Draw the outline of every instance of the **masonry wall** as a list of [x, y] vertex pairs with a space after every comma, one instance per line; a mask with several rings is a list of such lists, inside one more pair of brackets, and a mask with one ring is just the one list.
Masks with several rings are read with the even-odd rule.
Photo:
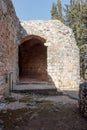
[[[70, 90], [74, 89], [74, 90], [78, 89], [79, 85], [79, 50], [76, 44], [75, 39], [73, 33], [71, 29], [67, 27], [59, 21], [58, 20], [54, 20], [40, 21], [41, 20], [35, 21], [21, 21], [21, 25], [20, 26], [19, 21], [16, 16], [14, 8], [12, 4], [11, 0], [1, 0], [0, 3], [0, 95], [4, 95], [9, 92], [10, 88], [8, 87], [12, 87], [12, 83], [13, 84], [15, 85], [19, 77], [19, 71], [20, 67], [18, 63], [19, 58], [18, 53], [18, 43], [20, 47], [20, 44], [23, 39], [25, 43], [26, 42], [25, 38], [29, 36], [33, 36], [32, 35], [39, 38], [39, 40], [44, 39], [45, 39], [45, 44], [43, 41], [43, 46], [47, 46], [46, 55], [47, 53], [46, 61], [44, 65], [47, 72], [47, 78], [46, 78], [49, 84], [55, 85], [56, 88], [63, 90]], [[44, 73], [45, 72], [41, 73], [43, 69], [40, 67], [43, 67], [41, 61], [43, 58], [39, 56], [40, 51], [40, 47], [38, 50], [36, 46], [36, 48], [30, 49], [31, 53], [34, 54], [33, 52], [37, 51], [38, 59], [40, 60], [38, 69], [41, 68], [41, 70], [40, 74], [43, 75], [43, 78], [46, 77], [46, 72], [44, 77]], [[35, 70], [35, 62], [33, 62], [34, 64], [33, 70], [36, 71], [37, 73], [37, 69]], [[44, 51], [45, 52], [42, 47], [42, 51], [44, 55]], [[28, 67], [29, 72], [31, 71], [29, 66]], [[39, 64], [36, 61], [37, 65]], [[34, 56], [30, 56], [33, 57], [34, 59]]]
[[78, 90], [79, 86], [79, 53], [78, 48], [72, 48], [69, 44], [68, 46], [66, 45], [55, 46], [51, 45], [53, 46], [48, 47], [48, 68], [49, 80], [49, 84], [53, 84], [54, 82], [54, 84], [58, 89], [59, 90], [64, 90], [71, 91]]
[[79, 88], [80, 73], [79, 60], [79, 50], [76, 44], [76, 42], [72, 30], [59, 21], [57, 20], [46, 20], [48, 21], [42, 20], [35, 20], [31, 21], [21, 21], [20, 36], [19, 35], [20, 41], [25, 39], [26, 42], [26, 36], [27, 38], [32, 35], [38, 36], [45, 39], [47, 41], [43, 44], [46, 46], [47, 46], [47, 70], [48, 80], [48, 84], [53, 85], [59, 90], [65, 90], [69, 91], [78, 90]]
[[9, 78], [9, 77], [12, 73], [13, 77], [13, 82], [17, 81], [16, 80], [16, 66], [17, 46], [16, 42], [17, 38], [17, 30], [19, 22], [18, 23], [18, 18], [16, 16], [15, 11], [12, 4], [11, 0], [0, 0], [0, 94], [3, 95], [7, 93], [8, 93], [10, 85]]

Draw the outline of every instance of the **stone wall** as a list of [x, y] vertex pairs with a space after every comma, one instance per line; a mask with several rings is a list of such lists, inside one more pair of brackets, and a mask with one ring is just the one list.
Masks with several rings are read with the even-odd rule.
[[[28, 71], [32, 76], [32, 72], [34, 77], [36, 73], [36, 77], [40, 76], [39, 80], [44, 80], [48, 82], [50, 84], [61, 90], [74, 90], [78, 89], [79, 83], [79, 50], [76, 44], [74, 36], [71, 29], [66, 26], [59, 21], [57, 20], [49, 20], [45, 21], [41, 20], [33, 21], [20, 21], [20, 25], [18, 19], [15, 13], [14, 7], [13, 6], [11, 0], [0, 0], [0, 93], [1, 95], [5, 95], [13, 84], [15, 85], [16, 83], [19, 78], [19, 68], [21, 64], [19, 62], [20, 56], [18, 52], [18, 50], [22, 45], [23, 43], [25, 46], [25, 43], [29, 44], [30, 50], [26, 57], [27, 60], [29, 64], [27, 67], [27, 70], [25, 70], [27, 61], [25, 64], [25, 66], [23, 66], [24, 71], [23, 74]], [[25, 60], [24, 57], [21, 59]], [[28, 46], [24, 48], [27, 49]], [[18, 48], [18, 44], [19, 44], [19, 48]], [[32, 47], [33, 44], [33, 49]]]
[[77, 90], [79, 87], [79, 81], [80, 77], [79, 72], [79, 50], [76, 44], [76, 43], [72, 30], [60, 22], [61, 21], [55, 20], [49, 20], [45, 21], [41, 20], [42, 21], [38, 20], [36, 21], [21, 21], [20, 32], [19, 36], [18, 36], [20, 43], [20, 44], [26, 42], [24, 41], [28, 41], [28, 37], [29, 39], [31, 35], [32, 35], [36, 37], [37, 36], [46, 40], [46, 42], [44, 42], [44, 46], [47, 46], [47, 67], [48, 83], [51, 84], [56, 85], [54, 86], [61, 90]]
[[17, 50], [17, 41], [16, 43], [17, 37], [17, 30], [19, 22], [17, 17], [16, 16], [15, 11], [12, 4], [11, 0], [0, 0], [0, 94], [3, 94], [8, 93], [9, 87], [10, 86], [9, 77], [12, 73], [13, 77], [13, 80], [15, 83], [16, 79], [16, 58], [17, 52], [16, 54]]
[[79, 89], [79, 101], [78, 99], [80, 113], [83, 114], [81, 115], [87, 118], [87, 82], [84, 82], [80, 84]]

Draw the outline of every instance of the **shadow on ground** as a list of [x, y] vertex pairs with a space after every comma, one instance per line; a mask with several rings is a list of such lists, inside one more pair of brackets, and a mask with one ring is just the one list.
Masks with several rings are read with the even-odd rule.
[[37, 95], [19, 94], [11, 94], [13, 95], [5, 99], [5, 106], [0, 112], [0, 125], [1, 129], [6, 130], [86, 130], [87, 128], [87, 120], [84, 118], [79, 114], [78, 105], [78, 101], [74, 99], [70, 99], [69, 97], [65, 96], [45, 96]]

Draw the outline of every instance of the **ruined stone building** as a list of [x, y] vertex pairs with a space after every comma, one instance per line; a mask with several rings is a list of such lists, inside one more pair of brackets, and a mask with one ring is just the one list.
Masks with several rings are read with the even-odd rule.
[[0, 0], [0, 93], [1, 95], [5, 95], [10, 90], [12, 85], [15, 87], [16, 83], [21, 82], [19, 81], [38, 82], [36, 81], [42, 82], [46, 82], [51, 85], [54, 85], [57, 89], [64, 90], [74, 90], [78, 89], [79, 83], [79, 50], [76, 44], [74, 36], [72, 30], [59, 21], [57, 20], [47, 20], [24, 21], [20, 21], [17, 17], [13, 6], [11, 0]]

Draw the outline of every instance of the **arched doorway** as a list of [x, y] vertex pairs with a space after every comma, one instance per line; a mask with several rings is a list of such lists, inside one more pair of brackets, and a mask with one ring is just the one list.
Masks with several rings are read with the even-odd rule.
[[47, 81], [47, 48], [48, 47], [44, 46], [44, 44], [46, 41], [46, 40], [42, 38], [37, 36], [32, 35], [22, 40], [21, 44], [19, 46], [19, 80], [22, 81]]

